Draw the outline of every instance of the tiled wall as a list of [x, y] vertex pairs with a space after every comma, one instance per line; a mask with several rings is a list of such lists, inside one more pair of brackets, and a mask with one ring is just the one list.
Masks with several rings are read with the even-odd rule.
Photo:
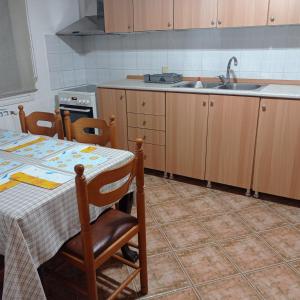
[[[215, 76], [225, 73], [228, 59], [234, 55], [239, 59], [239, 65], [234, 68], [236, 76], [244, 78], [293, 79], [300, 79], [300, 26], [287, 26], [285, 27], [270, 27], [216, 30], [218, 29], [163, 32], [139, 33], [127, 35], [111, 35], [82, 38], [78, 37], [68, 38], [64, 41], [52, 36], [46, 37], [52, 86], [54, 89], [82, 83], [97, 83], [124, 78], [129, 74], [139, 74], [161, 72], [162, 66], [168, 66], [170, 72], [178, 72], [188, 76], [190, 75]], [[57, 44], [54, 48], [52, 43]]]

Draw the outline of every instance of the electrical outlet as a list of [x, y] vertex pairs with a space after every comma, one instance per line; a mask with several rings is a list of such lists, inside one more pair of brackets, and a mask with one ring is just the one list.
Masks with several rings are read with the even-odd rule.
[[168, 66], [162, 66], [162, 73], [168, 73], [169, 69], [168, 70]]

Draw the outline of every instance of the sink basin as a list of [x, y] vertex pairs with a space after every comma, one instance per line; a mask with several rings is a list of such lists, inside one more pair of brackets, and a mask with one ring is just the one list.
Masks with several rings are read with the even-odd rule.
[[256, 90], [262, 87], [262, 85], [254, 84], [235, 83], [233, 83], [231, 84], [223, 85], [216, 87], [219, 89], [230, 90]]
[[172, 87], [179, 88], [199, 88], [197, 89], [204, 88], [216, 88], [220, 86], [221, 84], [222, 83], [214, 82], [204, 82], [197, 81], [193, 82], [186, 82], [175, 85]]

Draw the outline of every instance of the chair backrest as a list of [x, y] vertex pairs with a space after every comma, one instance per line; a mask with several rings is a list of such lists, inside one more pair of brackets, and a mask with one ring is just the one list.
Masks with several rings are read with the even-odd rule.
[[[64, 139], [64, 134], [62, 120], [61, 115], [59, 110], [55, 110], [55, 114], [44, 112], [34, 112], [27, 116], [25, 114], [24, 109], [22, 105], [19, 106], [19, 116], [22, 132], [27, 133], [29, 132], [33, 134], [43, 135], [51, 137], [55, 136], [57, 134], [59, 139]], [[40, 122], [43, 121], [51, 123], [51, 127], [43, 126], [37, 124]]]
[[[96, 144], [102, 146], [106, 146], [109, 142], [112, 148], [116, 148], [116, 126], [115, 117], [111, 115], [109, 126], [105, 121], [105, 120], [89, 118], [81, 118], [72, 123], [70, 117], [70, 112], [65, 110], [64, 115], [64, 121], [67, 139], [71, 141], [74, 140], [78, 142], [83, 143]], [[85, 129], [89, 129], [91, 128], [100, 130], [100, 134], [91, 134], [86, 132]]]
[[[142, 222], [145, 227], [145, 211], [144, 188], [144, 157], [142, 148], [143, 140], [141, 139], [137, 139], [136, 144], [136, 153], [134, 158], [124, 165], [115, 169], [106, 171], [100, 174], [87, 183], [84, 173], [84, 167], [81, 165], [75, 165], [76, 179], [76, 187], [78, 207], [81, 226], [81, 233], [84, 247], [87, 257], [90, 257], [92, 249], [92, 241], [90, 223], [89, 204], [92, 204], [96, 206], [104, 206], [115, 203], [123, 197], [127, 193], [134, 178], [136, 178], [137, 196], [137, 212], [138, 222]], [[116, 183], [121, 179], [125, 179], [126, 181], [113, 190], [108, 192], [103, 192], [102, 188], [109, 184]]]

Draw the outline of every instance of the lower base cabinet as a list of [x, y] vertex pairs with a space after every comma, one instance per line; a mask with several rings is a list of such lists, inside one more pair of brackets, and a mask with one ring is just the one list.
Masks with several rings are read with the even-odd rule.
[[253, 97], [230, 96], [216, 95], [210, 95], [209, 108], [206, 166], [206, 172], [205, 179], [209, 181], [235, 186], [247, 189], [251, 189], [254, 157], [258, 117], [260, 99]]
[[262, 99], [261, 102], [256, 149], [254, 173], [253, 188], [256, 192], [261, 192], [300, 200], [300, 100], [274, 99]]
[[171, 93], [167, 93], [166, 102], [166, 166], [167, 172], [175, 174], [204, 180], [205, 170], [206, 144], [207, 128], [208, 106], [208, 95]]
[[[143, 144], [144, 156], [144, 167], [147, 168], [161, 171], [165, 171], [165, 146], [149, 144], [145, 143]], [[129, 150], [134, 153], [135, 151], [136, 146], [135, 142], [130, 141], [128, 142], [129, 148]]]

